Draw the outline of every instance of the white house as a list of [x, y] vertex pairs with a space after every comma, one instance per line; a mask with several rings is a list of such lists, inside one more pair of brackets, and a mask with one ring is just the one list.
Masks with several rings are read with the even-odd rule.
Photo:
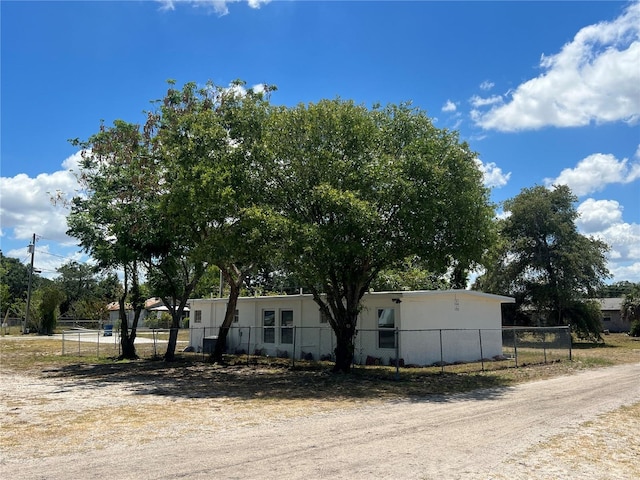
[[[148, 327], [147, 323], [149, 318], [157, 319], [164, 313], [170, 313], [169, 309], [159, 297], [153, 297], [146, 300], [138, 322], [138, 328], [144, 328]], [[109, 318], [106, 324], [109, 325], [118, 325], [120, 318], [118, 302], [112, 302], [107, 305], [107, 309], [109, 313]], [[125, 312], [128, 322], [129, 329], [132, 326], [134, 318], [134, 313], [132, 305], [127, 303], [125, 307]], [[184, 308], [182, 320], [188, 317], [190, 310], [188, 306]]]
[[[448, 363], [474, 361], [502, 354], [501, 303], [515, 303], [513, 298], [466, 290], [376, 292], [366, 294], [363, 299], [363, 308], [358, 320], [354, 354], [356, 363], [374, 363], [389, 364], [391, 359], [400, 358], [405, 364], [428, 365], [441, 361]], [[228, 336], [227, 347], [230, 352], [260, 353], [265, 355], [315, 359], [332, 358], [335, 341], [334, 333], [310, 294], [275, 296], [241, 297], [238, 301], [235, 319]], [[209, 351], [225, 316], [227, 298], [191, 299], [190, 345], [197, 351]]]

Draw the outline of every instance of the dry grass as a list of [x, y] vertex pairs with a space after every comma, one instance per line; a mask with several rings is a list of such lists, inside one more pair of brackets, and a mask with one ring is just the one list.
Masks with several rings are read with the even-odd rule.
[[[330, 364], [298, 362], [296, 368], [291, 368], [289, 361], [274, 359], [252, 359], [229, 357], [229, 365], [221, 366], [204, 362], [201, 355], [181, 354], [176, 362], [169, 363], [155, 360], [117, 361], [113, 358], [68, 354], [62, 356], [60, 340], [44, 337], [0, 338], [1, 394], [0, 450], [18, 455], [28, 446], [31, 455], [37, 457], [81, 451], [99, 450], [111, 444], [117, 432], [128, 431], [119, 441], [140, 444], [162, 435], [167, 438], [183, 438], [195, 435], [214, 435], [231, 426], [262, 425], [288, 418], [360, 407], [371, 403], [436, 395], [448, 395], [484, 388], [505, 387], [516, 383], [546, 378], [611, 364], [640, 361], [640, 342], [625, 335], [610, 335], [605, 346], [577, 345], [572, 360], [509, 369], [509, 362], [496, 362], [492, 371], [478, 372], [478, 365], [448, 366], [443, 374], [439, 368], [402, 369], [397, 379], [395, 369], [388, 367], [356, 367], [351, 375], [330, 374]], [[608, 424], [616, 435], [615, 424], [631, 415], [637, 427], [638, 405], [622, 413]], [[555, 449], [563, 442], [558, 438], [558, 445], [551, 443], [548, 448]], [[588, 441], [606, 441], [606, 435]], [[602, 448], [594, 444], [590, 449]]]
[[355, 367], [351, 376], [329, 374], [330, 364], [317, 362], [296, 362], [296, 368], [291, 368], [290, 361], [264, 358], [229, 357], [226, 368], [205, 363], [202, 355], [179, 354], [176, 362], [168, 363], [144, 359], [132, 362], [116, 360], [117, 351], [107, 354], [108, 341], [100, 347], [101, 357], [96, 356], [96, 347], [88, 342], [79, 356], [75, 348], [68, 348], [62, 356], [61, 340], [48, 337], [6, 337], [0, 340], [0, 363], [2, 370], [39, 375], [44, 371], [49, 375], [84, 379], [86, 381], [131, 381], [154, 385], [155, 391], [165, 395], [205, 397], [223, 391], [239, 398], [270, 398], [285, 399], [324, 398], [335, 400], [342, 398], [361, 399], [370, 398], [373, 394], [378, 398], [394, 398], [456, 393], [482, 388], [489, 388], [573, 373], [584, 369], [640, 361], [640, 339], [621, 334], [605, 336], [605, 344], [576, 343], [573, 348], [571, 362], [566, 352], [558, 358], [548, 354], [548, 363], [544, 364], [539, 352], [519, 351], [519, 368], [514, 368], [514, 361], [485, 362], [483, 372], [481, 363], [445, 366], [443, 374], [441, 367], [402, 368], [398, 377], [393, 367]]
[[575, 426], [571, 430], [532, 447], [510, 462], [509, 476], [494, 476], [495, 480], [510, 479], [545, 480], [550, 478], [575, 479], [591, 478], [625, 480], [634, 480], [640, 478], [640, 463], [637, 456], [640, 451], [640, 402], [597, 417], [596, 420]]

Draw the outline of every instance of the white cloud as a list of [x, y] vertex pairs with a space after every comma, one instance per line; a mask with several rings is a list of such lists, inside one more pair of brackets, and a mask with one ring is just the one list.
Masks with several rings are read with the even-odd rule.
[[484, 98], [474, 95], [469, 101], [474, 108], [479, 108], [485, 106], [494, 105], [499, 103], [503, 103], [503, 99], [500, 95], [495, 95], [490, 97]]
[[450, 100], [447, 100], [447, 101], [443, 107], [442, 106], [442, 111], [445, 112], [455, 112], [457, 108], [455, 103]]
[[511, 175], [511, 172], [504, 174], [502, 170], [494, 162], [484, 163], [481, 160], [477, 159], [475, 161], [483, 175], [483, 182], [486, 187], [491, 188], [499, 188], [506, 185]]
[[78, 183], [72, 170], [76, 168], [80, 159], [80, 152], [64, 160], [62, 165], [64, 169], [50, 174], [44, 173], [32, 178], [24, 174], [19, 174], [13, 177], [0, 177], [0, 188], [2, 192], [2, 203], [0, 207], [0, 220], [5, 234], [11, 229], [13, 238], [29, 240], [34, 232], [50, 240], [69, 244], [77, 242], [66, 235], [67, 226], [66, 221], [67, 211], [62, 207], [53, 205], [52, 198], [58, 190], [72, 195], [78, 188]]
[[614, 281], [620, 281], [625, 280], [636, 283], [640, 282], [640, 262], [636, 262], [628, 265], [614, 266], [610, 266], [609, 269], [613, 277]]
[[537, 129], [547, 126], [567, 127], [588, 125], [593, 122], [600, 123], [622, 121], [635, 125], [640, 119], [640, 28], [640, 1], [632, 4], [615, 20], [584, 27], [577, 33], [572, 41], [563, 46], [559, 53], [541, 57], [540, 66], [543, 71], [541, 75], [522, 84], [512, 93], [510, 102], [494, 107], [486, 112], [476, 115], [476, 123], [483, 128], [510, 131]]
[[581, 232], [604, 241], [611, 247], [607, 255], [609, 260], [608, 267], [616, 281], [626, 280], [636, 282], [640, 281], [640, 225], [635, 223], [627, 223], [623, 221], [623, 207], [615, 200], [597, 200], [589, 198], [577, 207], [579, 215], [576, 224]]
[[590, 198], [582, 203], [577, 209], [579, 216], [576, 223], [580, 229], [586, 233], [592, 233], [602, 231], [616, 224], [622, 223], [622, 206], [616, 200], [597, 200]]
[[492, 82], [488, 81], [485, 81], [480, 84], [480, 89], [485, 91], [490, 90], [496, 85]]
[[[207, 12], [213, 12], [219, 16], [223, 16], [229, 14], [228, 4], [242, 1], [244, 0], [157, 0], [161, 5], [160, 10], [167, 11], [172, 11], [176, 9], [176, 5], [181, 4], [187, 4], [196, 7], [204, 8]], [[261, 5], [269, 3], [272, 0], [247, 0], [248, 6], [255, 9], [259, 9]]]
[[589, 156], [580, 161], [576, 167], [564, 169], [557, 178], [553, 179], [547, 178], [544, 181], [547, 186], [554, 185], [568, 185], [576, 196], [581, 196], [603, 190], [607, 185], [616, 183], [625, 184], [630, 183], [640, 178], [640, 163], [629, 163], [628, 159], [617, 160], [615, 156], [608, 154], [596, 153]]

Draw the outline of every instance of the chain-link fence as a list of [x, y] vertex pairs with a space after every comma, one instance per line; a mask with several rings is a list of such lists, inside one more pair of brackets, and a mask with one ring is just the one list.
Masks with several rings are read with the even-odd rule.
[[[359, 329], [354, 339], [354, 366], [388, 366], [396, 368], [436, 368], [442, 371], [479, 371], [553, 362], [572, 358], [571, 331], [569, 327], [506, 327], [501, 329], [433, 329], [411, 330], [389, 329]], [[278, 358], [293, 366], [302, 362], [330, 362], [334, 361], [335, 338], [330, 327], [230, 327], [224, 352], [248, 364], [258, 363], [262, 359]], [[62, 332], [62, 355], [117, 357], [121, 352], [119, 330], [101, 330], [75, 329]], [[179, 330], [177, 352], [187, 351], [204, 360], [213, 352], [219, 333], [218, 328]], [[166, 350], [170, 329], [143, 329], [137, 331], [136, 350], [140, 358], [162, 356]]]
[[[62, 332], [62, 355], [68, 355], [106, 357], [118, 357], [121, 353], [121, 331], [107, 328], [98, 330], [80, 329], [66, 330]], [[135, 342], [136, 352], [140, 357], [149, 358], [164, 355], [169, 339], [170, 329], [141, 329], [137, 331]], [[181, 350], [187, 347], [188, 342], [186, 339], [187, 331], [182, 329], [179, 333], [177, 348]]]
[[15, 317], [5, 317], [0, 325], [0, 335], [13, 335], [22, 333], [23, 327], [23, 319]]
[[[571, 358], [571, 332], [569, 327], [507, 327], [499, 329], [429, 329], [411, 330], [389, 329], [359, 329], [354, 339], [354, 365], [371, 366], [389, 366], [397, 368], [435, 367], [442, 370], [473, 371], [552, 362]], [[298, 361], [334, 361], [335, 338], [330, 327], [293, 327], [230, 327], [225, 348], [228, 354], [244, 356], [248, 364], [260, 357], [272, 357], [286, 359], [294, 367]], [[219, 332], [217, 327], [190, 329], [190, 346], [204, 358], [213, 352]]]
[[558, 327], [507, 327], [502, 329], [502, 340], [504, 353], [514, 360], [516, 366], [532, 363], [548, 363], [565, 359], [572, 360], [572, 339], [570, 326], [560, 326]]

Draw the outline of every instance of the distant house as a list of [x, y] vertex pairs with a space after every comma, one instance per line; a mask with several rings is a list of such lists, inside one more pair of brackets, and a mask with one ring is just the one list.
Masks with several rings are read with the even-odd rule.
[[[159, 318], [162, 313], [170, 313], [168, 308], [159, 297], [153, 297], [146, 300], [138, 322], [138, 328], [145, 328], [147, 325], [147, 319], [151, 317], [155, 318]], [[119, 320], [119, 306], [118, 302], [112, 302], [107, 305], [107, 309], [109, 312], [109, 320], [106, 324], [116, 325]], [[134, 319], [134, 313], [132, 305], [127, 303], [125, 309], [129, 327], [131, 327]], [[189, 316], [189, 307], [187, 306], [184, 311], [182, 320]]]
[[630, 323], [622, 318], [621, 309], [624, 299], [618, 297], [616, 298], [600, 298], [595, 300], [601, 304], [602, 319], [603, 329], [613, 333], [626, 332], [630, 332]]
[[[368, 292], [362, 300], [363, 308], [358, 319], [354, 356], [357, 363], [365, 364], [372, 359], [383, 364], [389, 364], [391, 358], [402, 358], [406, 364], [429, 365], [442, 360], [450, 363], [460, 361], [474, 361], [502, 354], [501, 303], [514, 303], [513, 298], [465, 290], [441, 291]], [[310, 294], [243, 297], [238, 301], [235, 319], [228, 335], [227, 348], [233, 352], [261, 353], [265, 355], [315, 359], [332, 358], [335, 341], [334, 333]], [[227, 298], [191, 299], [190, 344], [196, 351], [209, 351], [207, 344], [216, 336], [225, 316]]]

